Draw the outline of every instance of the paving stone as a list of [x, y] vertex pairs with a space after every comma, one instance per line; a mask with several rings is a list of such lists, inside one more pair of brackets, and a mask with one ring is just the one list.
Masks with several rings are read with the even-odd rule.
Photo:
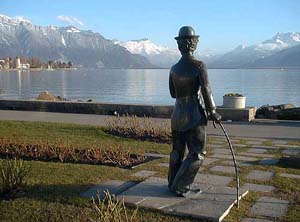
[[95, 186], [80, 194], [80, 196], [90, 198], [95, 197], [93, 198], [97, 198], [97, 194], [101, 195], [100, 196], [100, 199], [102, 199], [106, 196], [105, 195], [104, 191], [109, 191], [110, 194], [112, 194], [116, 195], [128, 189], [136, 184], [136, 182], [126, 181], [128, 182], [117, 180], [109, 180], [99, 185]]
[[279, 159], [262, 159], [264, 160], [260, 160], [259, 163], [261, 165], [276, 165], [279, 161]]
[[185, 198], [179, 197], [170, 192], [167, 185], [168, 184], [167, 179], [164, 179], [155, 177], [151, 177], [146, 180], [140, 183], [126, 191], [117, 196], [122, 199], [127, 203], [133, 204], [139, 206], [155, 209], [161, 209], [170, 205], [181, 202], [185, 200]]
[[252, 170], [248, 175], [247, 173], [246, 178], [249, 179], [257, 180], [262, 181], [267, 181], [272, 179], [274, 175], [274, 172], [263, 171], [257, 170]]
[[259, 146], [252, 146], [252, 148], [259, 149], [275, 150], [274, 149], [278, 150], [278, 147], [272, 146], [267, 146], [261, 145]]
[[274, 188], [276, 187], [272, 186], [265, 185], [255, 184], [249, 183], [245, 183], [242, 187], [245, 189], [246, 189], [259, 192], [270, 192], [276, 189]]
[[253, 218], [245, 218], [241, 220], [243, 221], [241, 222], [275, 222], [272, 220], [261, 219]]
[[204, 160], [203, 164], [202, 165], [206, 166], [218, 161], [219, 161], [219, 159], [206, 157]]
[[207, 145], [212, 148], [222, 148], [226, 146], [222, 144], [214, 144], [212, 143]]
[[149, 177], [154, 175], [155, 174], [157, 173], [154, 171], [144, 170], [140, 170], [142, 171], [139, 171], [133, 174], [133, 176], [138, 177]]
[[275, 145], [284, 145], [288, 144], [289, 141], [287, 140], [272, 140], [272, 143]]
[[257, 202], [253, 205], [251, 209], [250, 214], [256, 216], [263, 216], [275, 218], [281, 217], [285, 215], [287, 211], [289, 202], [288, 201], [275, 198], [271, 197], [260, 197]]
[[282, 152], [282, 154], [290, 156], [295, 156], [300, 155], [300, 149], [292, 148], [294, 149], [287, 149]]
[[[251, 162], [239, 161], [237, 162], [237, 166], [250, 166], [255, 165]], [[226, 161], [222, 161], [221, 164], [233, 166], [234, 164], [232, 160], [224, 160]]]
[[[167, 167], [168, 168], [169, 167], [169, 163], [158, 163], [157, 166], [163, 167]], [[200, 172], [204, 170], [203, 166], [202, 168], [201, 166], [199, 170]], [[217, 160], [218, 160], [218, 159], [217, 158]], [[151, 175], [150, 174], [150, 176], [151, 176]]]
[[[211, 221], [222, 221], [230, 211], [236, 201], [236, 189], [231, 187], [215, 186], [205, 191], [200, 195], [195, 198], [191, 199], [185, 199], [185, 201], [176, 204], [163, 209], [165, 213], [170, 213], [176, 215], [183, 216], [183, 215], [192, 217], [200, 219], [205, 219]], [[241, 190], [241, 194], [239, 198], [241, 198], [246, 195], [248, 191]]]
[[169, 167], [169, 163], [161, 163], [157, 164], [158, 166], [163, 167]]
[[217, 175], [207, 174], [198, 173], [195, 178], [194, 183], [195, 184], [207, 184], [215, 186], [225, 186], [229, 184], [233, 179], [232, 177], [222, 176]]
[[[241, 141], [241, 139], [231, 139], [229, 140], [233, 143], [240, 143]], [[226, 141], [227, 141], [227, 140], [226, 139]]]
[[254, 153], [253, 153], [246, 151], [248, 152], [242, 152], [238, 153], [239, 155], [248, 156], [256, 157], [261, 158], [272, 158], [275, 156], [271, 154]]
[[216, 148], [210, 151], [213, 153], [216, 154], [230, 154], [230, 150], [229, 149], [221, 148]]
[[[256, 161], [260, 159], [252, 157], [240, 156], [236, 156], [236, 160], [241, 161], [248, 161], [246, 162], [252, 161]], [[218, 154], [214, 154], [210, 157], [214, 158], [227, 159], [232, 160], [232, 155]]]
[[222, 145], [227, 142], [224, 140], [212, 140], [214, 141], [209, 142], [209, 144], [213, 144]]
[[266, 149], [252, 148], [251, 148], [246, 151], [249, 153], [264, 153], [268, 150]]
[[282, 177], [283, 177], [291, 178], [300, 179], [300, 175], [290, 174], [282, 173], [278, 174]]
[[277, 145], [278, 147], [287, 148], [300, 148], [300, 146], [296, 145]]
[[150, 153], [145, 153], [145, 156], [155, 157], [162, 158], [169, 158], [169, 155], [165, 154]]
[[246, 143], [250, 145], [262, 145], [262, 143], [263, 141], [252, 140], [251, 142], [251, 140], [247, 140], [247, 142]]
[[222, 166], [216, 165], [218, 166], [215, 166], [209, 169], [212, 171], [217, 172], [228, 173], [235, 174], [235, 168], [230, 166]]

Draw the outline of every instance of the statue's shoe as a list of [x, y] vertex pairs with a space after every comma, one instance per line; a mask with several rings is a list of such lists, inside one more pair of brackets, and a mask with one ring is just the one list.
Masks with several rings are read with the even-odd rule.
[[202, 193], [202, 190], [198, 189], [190, 189], [186, 190], [186, 192], [182, 192], [176, 191], [176, 194], [181, 197], [190, 198], [195, 198]]

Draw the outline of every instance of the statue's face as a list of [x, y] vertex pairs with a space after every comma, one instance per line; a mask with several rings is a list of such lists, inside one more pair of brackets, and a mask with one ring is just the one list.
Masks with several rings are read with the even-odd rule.
[[199, 41], [198, 38], [193, 38], [191, 39], [190, 40], [190, 49], [191, 51], [195, 51], [197, 47], [198, 41]]
[[192, 53], [193, 52], [196, 50], [198, 41], [199, 41], [198, 38], [187, 38], [183, 39], [179, 39], [177, 40], [178, 46], [178, 48], [182, 54], [186, 54], [190, 52]]

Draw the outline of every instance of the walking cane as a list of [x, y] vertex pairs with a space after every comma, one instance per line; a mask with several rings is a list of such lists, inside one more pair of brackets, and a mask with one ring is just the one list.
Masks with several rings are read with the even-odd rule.
[[[221, 126], [220, 127], [222, 130], [226, 138], [231, 152], [234, 165], [235, 169], [236, 179], [236, 193], [237, 191], [236, 196], [237, 194], [236, 199], [237, 208], [239, 208], [239, 176], [236, 160], [235, 155], [232, 144], [228, 135], [223, 125], [220, 120], [220, 122], [218, 124]], [[215, 129], [216, 128], [215, 121], [213, 121], [213, 125]]]

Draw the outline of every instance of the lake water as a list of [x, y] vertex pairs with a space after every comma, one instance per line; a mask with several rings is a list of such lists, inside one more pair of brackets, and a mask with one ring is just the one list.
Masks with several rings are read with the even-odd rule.
[[[5, 99], [33, 99], [41, 92], [46, 90], [53, 94], [61, 96], [68, 99], [77, 100], [85, 100], [92, 99], [98, 102], [149, 104], [158, 104], [165, 105], [174, 104], [174, 100], [170, 98], [168, 87], [169, 70], [165, 69], [139, 70], [106, 69], [92, 70], [83, 70], [61, 71], [26, 71], [22, 72], [14, 71], [0, 71], [0, 98]], [[265, 69], [248, 70], [238, 69], [213, 69], [208, 71], [210, 81], [215, 99], [217, 105], [222, 105], [222, 98], [224, 94], [232, 92], [242, 93], [247, 97], [246, 102], [247, 106], [254, 106], [258, 107], [267, 104], [275, 104], [290, 103], [300, 106], [300, 70], [292, 69], [279, 70]]]

